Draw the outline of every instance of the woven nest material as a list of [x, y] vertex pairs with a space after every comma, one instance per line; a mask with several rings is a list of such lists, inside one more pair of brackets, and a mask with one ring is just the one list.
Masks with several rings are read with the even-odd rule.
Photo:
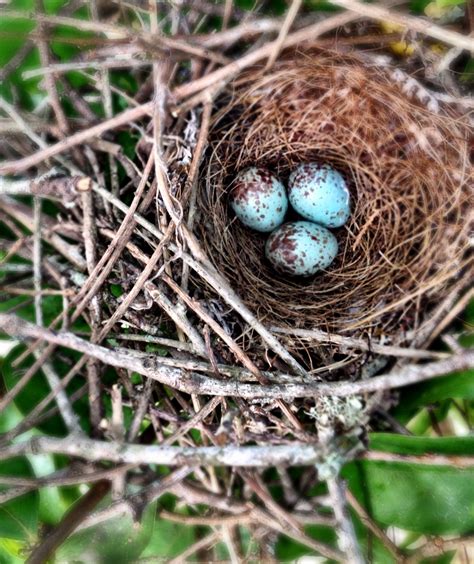
[[[221, 100], [211, 126], [208, 157], [202, 172], [199, 199], [202, 218], [198, 234], [217, 268], [227, 276], [243, 299], [265, 323], [287, 327], [318, 328], [355, 334], [369, 331], [373, 335], [400, 333], [400, 328], [415, 329], [420, 320], [415, 313], [435, 303], [465, 268], [469, 226], [467, 215], [469, 190], [472, 185], [472, 168], [469, 162], [469, 131], [462, 120], [442, 112], [435, 113], [422, 104], [408, 98], [386, 69], [373, 66], [356, 57], [312, 49], [307, 51], [287, 54], [268, 74], [257, 68], [240, 76]], [[264, 259], [265, 236], [247, 229], [234, 217], [228, 206], [228, 193], [234, 175], [246, 166], [259, 165], [267, 167], [285, 181], [296, 164], [309, 161], [330, 163], [345, 176], [351, 192], [353, 212], [347, 225], [335, 231], [340, 249], [337, 259], [328, 270], [304, 281], [279, 275]]]

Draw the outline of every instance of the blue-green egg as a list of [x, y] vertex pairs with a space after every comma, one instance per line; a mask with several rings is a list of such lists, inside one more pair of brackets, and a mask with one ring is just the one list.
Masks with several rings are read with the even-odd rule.
[[285, 188], [281, 182], [267, 169], [260, 167], [250, 167], [238, 173], [231, 186], [230, 199], [230, 205], [238, 219], [246, 226], [261, 232], [270, 232], [282, 224], [288, 208], [288, 200]]
[[297, 221], [284, 224], [270, 234], [266, 244], [265, 253], [268, 260], [278, 272], [305, 277], [310, 276], [321, 270], [328, 268], [336, 257], [338, 250], [338, 244], [335, 236], [326, 228], [308, 221]]
[[349, 191], [343, 176], [329, 165], [321, 165], [317, 163], [306, 163], [297, 167], [290, 175], [288, 189], [290, 203], [296, 212], [305, 218], [327, 227], [336, 228], [345, 224], [350, 216], [350, 198]]

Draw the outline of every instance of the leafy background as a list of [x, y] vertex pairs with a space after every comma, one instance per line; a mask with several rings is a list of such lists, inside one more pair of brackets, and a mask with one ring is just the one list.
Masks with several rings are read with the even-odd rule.
[[[474, 534], [474, 467], [467, 468], [400, 462], [396, 455], [420, 455], [443, 454], [465, 456], [474, 454], [474, 438], [472, 434], [474, 387], [474, 371], [467, 371], [401, 389], [398, 403], [390, 413], [407, 434], [376, 432], [370, 434], [370, 450], [394, 454], [391, 461], [360, 460], [348, 463], [342, 471], [351, 491], [375, 522], [399, 540], [401, 546], [411, 547], [422, 537]], [[120, 519], [75, 534], [63, 544], [57, 555], [58, 561], [92, 561], [98, 552], [101, 562], [130, 562], [140, 558], [173, 558], [210, 531], [207, 527], [193, 527], [160, 518], [160, 511], [170, 510], [187, 515], [192, 511], [168, 493], [148, 507], [138, 527], [129, 519]], [[48, 487], [33, 491], [0, 506], [0, 564], [25, 562], [25, 556], [40, 534], [57, 524], [76, 500], [87, 490], [86, 486]], [[45, 96], [39, 78], [23, 80], [23, 72], [40, 67], [38, 49], [33, 45], [28, 55], [0, 86], [0, 96], [31, 112]], [[0, 416], [0, 432], [6, 432], [20, 422], [50, 390], [42, 374], [38, 374]], [[27, 34], [35, 27], [30, 17], [20, 18], [0, 17], [0, 67], [6, 65], [25, 44]], [[0, 475], [39, 478], [61, 469], [66, 464], [62, 456], [42, 456], [20, 458], [0, 463]], [[393, 562], [393, 557], [353, 513], [357, 535], [366, 553], [377, 563]], [[33, 361], [29, 357], [20, 368], [12, 368], [12, 362], [25, 348], [18, 344], [12, 347], [4, 346], [0, 366], [4, 389], [10, 389], [21, 373]], [[473, 346], [474, 300], [450, 329], [462, 347]], [[410, 0], [412, 13], [421, 14], [434, 10], [443, 13], [463, 4], [465, 0]], [[280, 560], [289, 560], [311, 554], [310, 550], [287, 537], [281, 535], [276, 544], [276, 557]], [[34, 320], [33, 305], [28, 297], [9, 297], [2, 294], [0, 306], [2, 312], [14, 310], [25, 319]], [[61, 419], [52, 417], [28, 432], [27, 436], [38, 434], [65, 435]], [[59, 62], [66, 62], [79, 53], [76, 46], [52, 40], [52, 51]], [[121, 71], [112, 71], [111, 81], [133, 96], [138, 87], [133, 78]], [[314, 539], [335, 543], [334, 531], [327, 527], [310, 525], [305, 530]], [[43, 302], [45, 324], [61, 312], [60, 298], [46, 297]], [[87, 33], [57, 25], [54, 37], [87, 38]], [[84, 429], [88, 428], [87, 398], [81, 398], [74, 405]], [[67, 78], [75, 88], [87, 85], [89, 79], [83, 73], [69, 72]], [[13, 0], [8, 9], [30, 11], [34, 9], [34, 0]], [[267, 13], [279, 15], [286, 9], [286, 2], [267, 2]], [[53, 14], [66, 4], [60, 0], [46, 0], [45, 12]], [[247, 530], [241, 526], [240, 537], [248, 553], [252, 554], [252, 540]], [[462, 71], [460, 80], [471, 81], [474, 71], [473, 61], [469, 60]], [[327, 5], [312, 0], [306, 3], [306, 8], [315, 10], [328, 9]], [[129, 152], [135, 142], [124, 133], [122, 137], [124, 150]], [[218, 558], [228, 559], [225, 545], [218, 545], [215, 553]], [[431, 562], [450, 562], [455, 554], [451, 551]], [[254, 2], [241, 0], [235, 4], [244, 9], [251, 9]], [[57, 360], [54, 367], [61, 376], [67, 367]], [[114, 98], [115, 112], [124, 109], [120, 98]], [[9, 273], [5, 265], [0, 267], [0, 282]], [[99, 117], [103, 111], [100, 104], [90, 105]], [[69, 395], [78, 389], [74, 383], [67, 388]], [[22, 260], [14, 257], [8, 264], [22, 264]], [[434, 349], [443, 350], [443, 342], [435, 342]], [[85, 8], [76, 13], [88, 18], [88, 12]], [[298, 469], [291, 469], [293, 478], [298, 480]], [[13, 86], [21, 99], [12, 99]], [[111, 292], [121, 292], [120, 287], [110, 287]], [[324, 495], [324, 491], [315, 491], [313, 495]], [[282, 492], [273, 491], [276, 500]], [[62, 350], [70, 358], [73, 352]], [[164, 475], [167, 469], [156, 469]]]

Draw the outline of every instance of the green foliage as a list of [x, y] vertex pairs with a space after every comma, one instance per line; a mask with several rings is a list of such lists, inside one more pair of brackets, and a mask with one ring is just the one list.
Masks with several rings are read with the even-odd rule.
[[458, 437], [425, 437], [400, 435], [385, 433], [371, 433], [369, 446], [371, 450], [387, 452], [403, 455], [419, 455], [430, 454], [453, 455], [474, 455], [474, 436]]
[[[14, 402], [19, 411], [25, 416], [31, 412], [33, 408], [47, 396], [51, 390], [42, 372], [40, 370], [16, 396]], [[13, 367], [13, 361], [23, 353], [25, 349], [24, 345], [18, 345], [11, 351], [3, 361], [1, 373], [4, 385], [7, 390], [13, 388], [27, 368], [31, 366], [33, 359], [29, 358], [22, 362], [19, 367]], [[63, 436], [66, 430], [61, 418], [58, 416], [49, 419], [42, 423], [38, 424], [38, 429], [45, 433], [57, 436]], [[64, 376], [69, 367], [62, 362], [54, 360], [53, 367], [59, 376]], [[87, 427], [87, 413], [80, 403], [76, 403], [76, 411], [82, 416], [85, 427]], [[80, 387], [80, 382], [74, 379], [66, 389], [71, 393]], [[78, 355], [72, 351], [67, 351], [66, 355], [73, 359]]]
[[[300, 543], [286, 536], [280, 536], [275, 548], [275, 554], [278, 560], [288, 562], [307, 555], [318, 555], [315, 551], [310, 550], [307, 546]], [[317, 525], [309, 525], [305, 527], [305, 533], [311, 538], [320, 542], [331, 545], [334, 547], [336, 546], [336, 535], [333, 529], [328, 527]]]
[[[31, 491], [0, 505], [0, 539], [29, 542], [35, 538], [38, 525], [39, 497], [38, 492]], [[0, 461], [0, 475], [22, 478], [33, 478], [34, 474], [31, 466], [25, 457]], [[11, 408], [0, 413], [0, 433], [5, 432], [19, 421], [21, 416], [15, 409]], [[0, 563], [3, 551], [15, 550], [19, 547], [14, 543], [6, 543], [0, 547]], [[7, 489], [0, 485], [0, 491]]]
[[[440, 535], [445, 534], [466, 534], [474, 529], [474, 468], [460, 468], [448, 465], [423, 464], [394, 461], [363, 460], [350, 463], [344, 468], [343, 475], [348, 481], [350, 489], [377, 522], [385, 526], [396, 526], [406, 530], [426, 534]], [[441, 437], [437, 438], [402, 436], [391, 434], [373, 434], [371, 438], [371, 449], [406, 455], [436, 454], [463, 455], [472, 455], [474, 451], [474, 437]]]
[[0, 538], [0, 564], [24, 564], [25, 560], [23, 553], [24, 551], [24, 546], [23, 542], [12, 539]]
[[443, 8], [453, 6], [464, 5], [466, 2], [466, 0], [436, 0], [436, 4], [440, 7]]
[[463, 73], [461, 77], [461, 80], [466, 83], [473, 83], [474, 81], [474, 59], [471, 58], [467, 63]]
[[[39, 495], [37, 491], [33, 491], [0, 505], [0, 538], [19, 540], [34, 538], [38, 525]], [[4, 475], [29, 478], [34, 477], [30, 466], [25, 459], [13, 459], [6, 461], [2, 461], [0, 468], [0, 475]]]
[[154, 525], [154, 513], [156, 509], [156, 503], [152, 503], [146, 510], [141, 523], [134, 523], [130, 516], [122, 516], [106, 521], [106, 522], [73, 534], [60, 548], [57, 553], [57, 560], [65, 562], [78, 561], [111, 563], [116, 562], [127, 563], [136, 561], [151, 539]]
[[404, 388], [401, 393], [399, 405], [394, 410], [395, 415], [403, 422], [408, 420], [412, 414], [421, 407], [451, 398], [462, 398], [471, 400], [474, 399], [474, 369], [440, 378], [410, 387]]
[[148, 557], [167, 559], [177, 556], [196, 541], [198, 528], [168, 521], [155, 516], [150, 528], [151, 530], [147, 546], [141, 554], [142, 559]]

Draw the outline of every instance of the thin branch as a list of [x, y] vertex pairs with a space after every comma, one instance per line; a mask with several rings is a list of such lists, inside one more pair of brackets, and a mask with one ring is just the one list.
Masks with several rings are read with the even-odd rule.
[[[68, 396], [62, 384], [62, 381], [53, 368], [50, 362], [46, 361], [42, 363], [41, 369], [45, 376], [49, 386], [54, 395], [54, 398], [62, 418], [69, 432], [74, 435], [79, 435], [83, 433], [81, 428], [79, 419], [74, 410], [71, 404]], [[39, 351], [35, 351], [34, 355], [36, 359], [40, 358]]]
[[55, 157], [75, 147], [84, 143], [90, 139], [101, 135], [107, 131], [126, 125], [151, 113], [153, 108], [153, 102], [148, 103], [126, 110], [110, 119], [104, 121], [96, 125], [67, 137], [55, 144], [44, 148], [30, 155], [15, 161], [6, 162], [0, 165], [0, 175], [13, 174], [17, 174], [37, 165], [50, 158]]
[[344, 561], [348, 564], [363, 564], [364, 560], [361, 554], [354, 528], [351, 518], [347, 509], [345, 495], [346, 488], [340, 477], [332, 477], [327, 479], [327, 485], [332, 507], [336, 520], [338, 526], [336, 527], [339, 547], [346, 557]]
[[183, 564], [189, 556], [193, 555], [195, 552], [200, 551], [204, 549], [208, 549], [219, 542], [220, 538], [220, 534], [218, 532], [214, 532], [207, 535], [194, 543], [186, 549], [176, 557], [168, 561], [168, 564]]
[[170, 277], [163, 275], [164, 280], [175, 292], [224, 342], [225, 342], [235, 355], [238, 360], [251, 372], [255, 375], [258, 381], [262, 384], [268, 383], [268, 379], [264, 378], [261, 372], [255, 365], [241, 348], [237, 344], [231, 336], [227, 334], [223, 328], [209, 315], [199, 303], [188, 296]]
[[[87, 191], [82, 194], [83, 224], [82, 229], [88, 273], [91, 275], [97, 263], [97, 230], [95, 222], [93, 197], [91, 191]], [[89, 359], [86, 366], [89, 400], [90, 422], [95, 435], [99, 434], [100, 423], [102, 418], [101, 387], [99, 379], [99, 371], [97, 362], [93, 359]], [[92, 337], [93, 339], [97, 337], [98, 332], [101, 321], [101, 309], [98, 295], [91, 297], [89, 308], [91, 317]]]
[[0, 448], [0, 461], [23, 455], [50, 454], [61, 454], [98, 462], [107, 461], [124, 464], [153, 464], [173, 466], [207, 466], [266, 467], [278, 465], [313, 465], [320, 462], [325, 456], [324, 451], [318, 445], [298, 443], [287, 445], [186, 447], [128, 444], [120, 442], [108, 442], [79, 437], [72, 440], [68, 437], [64, 439], [45, 436], [37, 436], [27, 440]]
[[[53, 110], [60, 131], [60, 135], [62, 138], [69, 132], [69, 124], [63, 109], [61, 105], [60, 100], [56, 86], [56, 76], [54, 72], [46, 74], [43, 83], [49, 98], [49, 102]], [[38, 22], [38, 31], [39, 37], [37, 41], [41, 64], [42, 69], [49, 69], [50, 65], [50, 58], [49, 47], [46, 39], [45, 38], [46, 24]], [[37, 11], [42, 10], [44, 2], [41, 0], [36, 0], [35, 4], [36, 4]]]
[[452, 550], [456, 550], [458, 551], [462, 548], [474, 547], [474, 535], [464, 537], [460, 537], [449, 539], [437, 538], [432, 541], [425, 544], [420, 547], [406, 559], [404, 560], [404, 564], [417, 564], [426, 559], [431, 559]]
[[[398, 369], [389, 374], [357, 382], [311, 383], [289, 383], [284, 385], [272, 384], [263, 386], [236, 381], [219, 380], [196, 373], [185, 373], [181, 370], [167, 366], [154, 355], [136, 356], [131, 352], [115, 351], [93, 344], [67, 332], [56, 333], [24, 321], [13, 315], [0, 313], [0, 329], [12, 336], [27, 338], [41, 338], [57, 345], [71, 348], [98, 359], [107, 364], [131, 370], [159, 381], [166, 385], [184, 392], [189, 393], [256, 398], [260, 397], [275, 398], [313, 397], [325, 395], [344, 396], [374, 392], [409, 385], [455, 372], [465, 370], [474, 366], [474, 351], [469, 350], [441, 361], [418, 365], [409, 365]], [[263, 373], [271, 378], [271, 373]]]
[[105, 469], [100, 469], [89, 472], [86, 467], [82, 471], [70, 469], [63, 469], [52, 474], [36, 478], [27, 478], [15, 476], [0, 476], [0, 484], [10, 486], [19, 486], [27, 488], [36, 489], [44, 487], [61, 486], [69, 486], [83, 484], [88, 484], [93, 482], [112, 478], [116, 473], [135, 468], [138, 465], [132, 464], [127, 464]]
[[[86, 262], [80, 251], [79, 247], [66, 241], [60, 236], [48, 229], [47, 232], [44, 228], [43, 233], [43, 238], [80, 271], [86, 270]], [[3, 196], [0, 200], [0, 209], [2, 209], [8, 214], [32, 232], [34, 228], [34, 220], [31, 208], [26, 205], [16, 201], [8, 196]], [[44, 217], [43, 222], [47, 221]]]
[[110, 506], [89, 515], [83, 520], [77, 530], [86, 529], [104, 522], [112, 518], [119, 518], [124, 516], [128, 516], [135, 520], [146, 506], [167, 491], [180, 484], [181, 481], [192, 472], [192, 468], [185, 466], [175, 470], [168, 475], [161, 479], [156, 481], [151, 485], [134, 494], [112, 503]]
[[38, 197], [34, 197], [33, 200], [33, 284], [35, 292], [34, 300], [35, 320], [38, 325], [43, 326], [42, 297], [41, 293], [42, 285], [42, 263], [41, 259], [42, 251], [42, 240], [41, 225], [42, 205], [41, 201]]
[[149, 407], [150, 400], [154, 386], [154, 381], [148, 378], [145, 382], [144, 388], [141, 392], [139, 398], [138, 403], [134, 411], [134, 415], [128, 431], [127, 438], [128, 442], [133, 442], [138, 435], [142, 422]]
[[64, 541], [77, 527], [78, 523], [103, 499], [110, 489], [110, 484], [106, 481], [99, 481], [77, 502], [61, 521], [33, 551], [27, 560], [27, 564], [42, 564], [47, 561], [53, 555], [55, 551]]
[[144, 66], [149, 66], [153, 64], [153, 60], [149, 59], [136, 59], [128, 57], [123, 57], [117, 56], [112, 59], [92, 60], [83, 62], [81, 61], [76, 61], [68, 63], [62, 63], [52, 64], [48, 66], [29, 70], [22, 73], [22, 79], [27, 80], [41, 76], [49, 77], [53, 74], [60, 73], [66, 73], [71, 71], [88, 70], [99, 70], [104, 72], [108, 69], [137, 68]]
[[193, 40], [201, 45], [211, 48], [219, 47], [220, 48], [229, 46], [242, 39], [256, 35], [260, 35], [266, 33], [273, 33], [278, 32], [281, 28], [284, 20], [280, 18], [260, 18], [250, 21], [246, 21], [227, 29], [207, 34], [198, 34], [193, 36]]
[[190, 430], [200, 425], [203, 420], [212, 412], [216, 409], [217, 406], [221, 403], [222, 399], [218, 397], [214, 397], [191, 418], [185, 423], [174, 433], [163, 442], [164, 445], [172, 445], [177, 439], [185, 434]]
[[273, 50], [268, 59], [265, 69], [268, 70], [271, 68], [277, 59], [283, 45], [290, 29], [300, 9], [302, 4], [302, 0], [292, 0], [291, 4], [284, 21], [279, 32], [277, 40], [273, 44]]
[[441, 359], [449, 357], [449, 353], [408, 348], [385, 344], [337, 334], [325, 332], [318, 329], [311, 329], [311, 330], [296, 328], [270, 327], [274, 333], [298, 337], [304, 339], [311, 341], [336, 344], [341, 346], [394, 357], [418, 359], [427, 359], [432, 358]]
[[402, 562], [404, 557], [398, 548], [389, 537], [370, 517], [364, 508], [350, 491], [347, 487], [344, 493], [348, 502], [355, 511], [362, 522], [382, 543], [392, 554], [394, 557], [396, 562]]
[[[221, 68], [189, 83], [179, 86], [174, 89], [173, 94], [176, 99], [183, 99], [194, 94], [223, 80], [228, 80], [243, 70], [272, 55], [276, 41], [268, 43]], [[359, 14], [344, 13], [329, 17], [324, 20], [308, 26], [287, 36], [281, 48], [293, 47], [310, 40], [313, 40], [326, 33], [360, 18]]]
[[369, 451], [364, 454], [364, 459], [371, 460], [389, 462], [396, 462], [434, 466], [449, 466], [461, 469], [466, 468], [470, 468], [474, 466], [474, 456], [448, 455], [433, 454], [413, 455], [405, 455], [373, 451]]
[[13, 180], [5, 178], [0, 178], [0, 195], [6, 194], [13, 195], [30, 195], [63, 201], [67, 206], [73, 204], [80, 193], [90, 191], [91, 183], [91, 179], [85, 176], [46, 176], [33, 180], [26, 179], [18, 180]]
[[184, 312], [182, 312], [180, 308], [177, 308], [159, 288], [151, 282], [147, 281], [144, 286], [149, 295], [172, 320], [181, 331], [188, 337], [192, 344], [198, 355], [205, 358], [207, 357], [207, 353], [204, 341], [203, 339], [197, 330], [187, 318]]
[[332, 3], [363, 16], [380, 21], [388, 22], [400, 25], [414, 31], [419, 32], [433, 38], [463, 49], [472, 52], [474, 51], [474, 38], [469, 37], [434, 24], [430, 21], [419, 17], [394, 12], [380, 5], [363, 3], [358, 0], [331, 0]]

